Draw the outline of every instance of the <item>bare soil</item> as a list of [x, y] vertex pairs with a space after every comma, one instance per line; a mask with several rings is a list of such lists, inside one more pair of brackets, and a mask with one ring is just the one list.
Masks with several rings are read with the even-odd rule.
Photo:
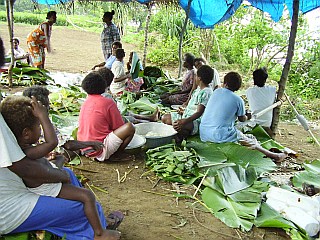
[[[193, 192], [194, 188], [174, 185], [170, 183], [158, 180], [152, 173], [146, 174], [148, 170], [144, 165], [144, 152], [136, 153], [136, 160], [132, 162], [114, 163], [100, 163], [84, 158], [80, 168], [85, 170], [74, 169], [76, 173], [81, 174], [90, 179], [89, 184], [104, 208], [106, 214], [112, 210], [122, 210], [126, 216], [119, 229], [122, 233], [122, 239], [129, 240], [192, 239], [289, 239], [282, 230], [255, 228], [251, 231], [246, 233], [230, 228], [210, 214], [189, 200], [178, 200], [172, 196], [172, 192], [182, 191]], [[99, 34], [61, 27], [53, 26], [52, 38], [53, 53], [47, 55], [46, 68], [50, 71], [59, 71], [76, 73], [89, 71], [95, 64], [103, 61], [102, 52], [100, 47]], [[279, 129], [276, 140], [285, 146], [299, 153], [298, 161], [319, 159], [320, 148], [308, 141], [308, 133], [300, 126], [290, 123], [281, 123]], [[21, 48], [27, 49], [25, 41], [27, 34], [35, 27], [15, 24], [14, 35], [20, 37]], [[0, 23], [0, 35], [6, 44], [6, 49], [9, 49], [8, 30], [5, 24]], [[128, 53], [134, 49], [134, 44], [124, 43], [124, 47]], [[313, 133], [319, 138], [320, 134], [318, 123], [316, 129], [312, 128]], [[119, 184], [117, 170], [121, 178], [127, 173], [125, 181]], [[98, 190], [94, 187], [105, 189], [107, 193]]]

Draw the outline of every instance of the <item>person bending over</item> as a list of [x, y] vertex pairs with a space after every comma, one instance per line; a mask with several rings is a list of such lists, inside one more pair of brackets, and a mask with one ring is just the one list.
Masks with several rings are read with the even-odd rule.
[[193, 93], [191, 98], [185, 110], [180, 109], [179, 112], [171, 112], [173, 113], [163, 115], [162, 122], [173, 126], [178, 133], [178, 142], [190, 135], [194, 135], [198, 133], [200, 123], [202, 114], [205, 110], [207, 103], [213, 92], [211, 87], [209, 87], [209, 84], [212, 80], [214, 72], [212, 68], [207, 65], [203, 65], [198, 69], [197, 74], [196, 83], [198, 87]]
[[[268, 75], [266, 68], [260, 68], [253, 71], [253, 75], [254, 87], [249, 87], [246, 91], [246, 95], [248, 100], [250, 112], [254, 115], [270, 106], [275, 102], [276, 96], [276, 87], [272, 86], [265, 85]], [[270, 136], [272, 136], [272, 132], [270, 128], [271, 126], [273, 113], [272, 109], [259, 117], [255, 119], [255, 122], [263, 127]]]
[[113, 99], [107, 98], [102, 96], [109, 84], [98, 72], [90, 72], [84, 79], [81, 85], [84, 91], [89, 95], [81, 107], [79, 119], [78, 140], [83, 141], [98, 141], [104, 144], [104, 146], [102, 150], [97, 151], [93, 149], [84, 149], [83, 152], [85, 152], [88, 157], [94, 158], [99, 161], [104, 161], [109, 159], [114, 161], [121, 160], [122, 157], [132, 158], [132, 156], [127, 155], [121, 153], [130, 142], [133, 137], [135, 130], [131, 123], [124, 123], [123, 119]]
[[242, 81], [241, 76], [235, 72], [229, 72], [224, 78], [223, 88], [219, 88], [215, 90], [210, 99], [204, 112], [200, 125], [200, 137], [202, 141], [207, 142], [221, 143], [230, 142], [239, 142], [241, 145], [248, 146], [261, 152], [270, 158], [277, 162], [283, 161], [283, 160], [287, 155], [284, 153], [274, 153], [262, 148], [256, 139], [251, 135], [244, 134], [235, 128], [235, 122], [237, 119], [241, 122], [251, 119], [251, 114], [246, 114], [245, 112], [244, 101], [238, 96], [234, 92], [240, 89]]
[[[17, 139], [18, 143], [28, 158], [35, 160], [40, 159], [46, 156], [57, 146], [58, 142], [54, 128], [49, 118], [47, 108], [39, 101], [37, 101], [35, 97], [30, 98], [22, 96], [8, 96], [1, 104], [1, 112], [5, 120]], [[77, 187], [67, 183], [56, 183], [42, 184], [36, 179], [24, 180], [24, 182], [30, 191], [43, 196], [48, 196], [83, 202], [84, 206], [84, 211], [93, 229], [95, 237], [94, 239], [106, 239], [108, 234], [106, 229], [102, 225], [99, 217], [94, 194], [89, 190]], [[41, 134], [41, 125], [44, 132], [45, 142], [37, 145], [32, 145], [37, 143]], [[103, 144], [101, 143], [97, 150], [103, 149]], [[52, 167], [56, 167], [54, 163]]]

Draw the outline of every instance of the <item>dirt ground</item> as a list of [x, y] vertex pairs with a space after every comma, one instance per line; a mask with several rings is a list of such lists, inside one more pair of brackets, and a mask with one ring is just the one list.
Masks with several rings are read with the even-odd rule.
[[[99, 163], [84, 159], [82, 165], [75, 172], [83, 175], [90, 179], [89, 185], [93, 185], [92, 188], [98, 199], [102, 204], [106, 213], [112, 210], [120, 210], [124, 212], [126, 217], [119, 229], [122, 233], [122, 239], [129, 240], [191, 239], [288, 239], [284, 232], [274, 229], [255, 229], [247, 234], [228, 227], [209, 213], [204, 212], [199, 206], [188, 200], [178, 200], [172, 196], [172, 192], [195, 191], [191, 188], [187, 189], [157, 179], [153, 174], [144, 174], [149, 170], [144, 167], [144, 155], [142, 151], [136, 155], [136, 160], [132, 162], [114, 163]], [[53, 53], [47, 56], [46, 68], [50, 71], [58, 71], [78, 73], [88, 71], [94, 65], [104, 60], [100, 47], [99, 34], [53, 26], [52, 38]], [[308, 133], [300, 126], [290, 123], [281, 123], [277, 136], [277, 141], [299, 153], [298, 161], [318, 159], [320, 154], [320, 148], [308, 141]], [[22, 48], [27, 49], [25, 41], [27, 35], [34, 27], [16, 24], [14, 32], [16, 36], [20, 38]], [[0, 35], [6, 44], [6, 49], [9, 50], [8, 32], [6, 24], [0, 23]], [[134, 49], [134, 44], [123, 43], [127, 53]], [[319, 123], [314, 125], [316, 129], [312, 128], [313, 133], [320, 138]], [[121, 178], [127, 171], [127, 176], [125, 182], [119, 183], [117, 170]], [[94, 187], [105, 189], [107, 193], [98, 190]]]

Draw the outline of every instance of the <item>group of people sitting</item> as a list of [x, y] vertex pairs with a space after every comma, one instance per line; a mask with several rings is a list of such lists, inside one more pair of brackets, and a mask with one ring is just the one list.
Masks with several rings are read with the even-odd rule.
[[[66, 158], [57, 154], [51, 162], [47, 158], [56, 147], [58, 142], [55, 130], [48, 116], [49, 102], [47, 98], [31, 91], [26, 91], [25, 96], [11, 96], [2, 101], [0, 105], [0, 148], [1, 152], [0, 167], [0, 191], [4, 194], [0, 200], [0, 214], [6, 222], [0, 225], [0, 234], [23, 232], [40, 229], [49, 231], [61, 237], [66, 235], [66, 239], [120, 239], [120, 232], [114, 230], [123, 219], [123, 215], [117, 211], [113, 212], [105, 219], [100, 203], [96, 202], [94, 195], [89, 191], [83, 189], [73, 172], [62, 166]], [[218, 73], [202, 59], [195, 59], [192, 54], [184, 54], [184, 65], [188, 70], [182, 82], [181, 91], [168, 95], [161, 96], [162, 102], [166, 104], [180, 104], [185, 107], [176, 112], [166, 113], [161, 118], [162, 122], [172, 125], [178, 133], [177, 142], [191, 135], [199, 134], [202, 141], [219, 143], [228, 142], [236, 142], [257, 150], [276, 161], [282, 161], [287, 155], [283, 153], [273, 153], [261, 147], [256, 139], [240, 132], [235, 126], [236, 120], [245, 121], [250, 119], [251, 115], [245, 112], [244, 101], [238, 96], [234, 92], [241, 88], [242, 81], [241, 76], [235, 72], [230, 72], [224, 76], [223, 86], [220, 86]], [[123, 59], [125, 53], [117, 41], [118, 47], [114, 52], [115, 59], [110, 69], [105, 66], [89, 73], [83, 80], [81, 86], [88, 95], [80, 110], [78, 135], [76, 140], [69, 141], [64, 144], [66, 150], [79, 150], [86, 156], [99, 161], [119, 161], [124, 158], [123, 151], [130, 142], [136, 130], [131, 122], [125, 123], [113, 99], [103, 96], [107, 89], [124, 89], [119, 84], [127, 75], [120, 76], [115, 74], [124, 71], [115, 68], [124, 68]], [[253, 88], [258, 88], [262, 93], [267, 75], [263, 68], [254, 73], [254, 79], [260, 79]], [[45, 141], [38, 143], [42, 128]], [[249, 100], [254, 94], [249, 88], [247, 92]], [[153, 121], [159, 120], [154, 117]]]

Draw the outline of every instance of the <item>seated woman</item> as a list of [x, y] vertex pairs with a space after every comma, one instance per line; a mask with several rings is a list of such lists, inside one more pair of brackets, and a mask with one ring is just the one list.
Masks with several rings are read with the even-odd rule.
[[87, 93], [89, 95], [81, 107], [79, 119], [79, 128], [77, 137], [79, 141], [98, 141], [104, 143], [104, 147], [102, 151], [97, 151], [91, 148], [84, 149], [83, 151], [86, 155], [99, 161], [104, 161], [109, 159], [114, 161], [123, 159], [132, 159], [133, 156], [122, 153], [125, 148], [130, 142], [133, 137], [135, 130], [131, 123], [124, 123], [121, 115], [113, 99], [107, 98], [101, 95], [110, 84], [110, 78], [108, 83], [98, 72], [90, 72], [84, 79], [81, 86]]
[[193, 86], [194, 81], [196, 76], [194, 66], [194, 62], [195, 56], [190, 53], [186, 53], [184, 56], [184, 61], [183, 66], [188, 69], [187, 70], [186, 74], [184, 75], [180, 91], [170, 94], [165, 94], [160, 97], [163, 104], [172, 105], [181, 105], [188, 100], [190, 92]]

